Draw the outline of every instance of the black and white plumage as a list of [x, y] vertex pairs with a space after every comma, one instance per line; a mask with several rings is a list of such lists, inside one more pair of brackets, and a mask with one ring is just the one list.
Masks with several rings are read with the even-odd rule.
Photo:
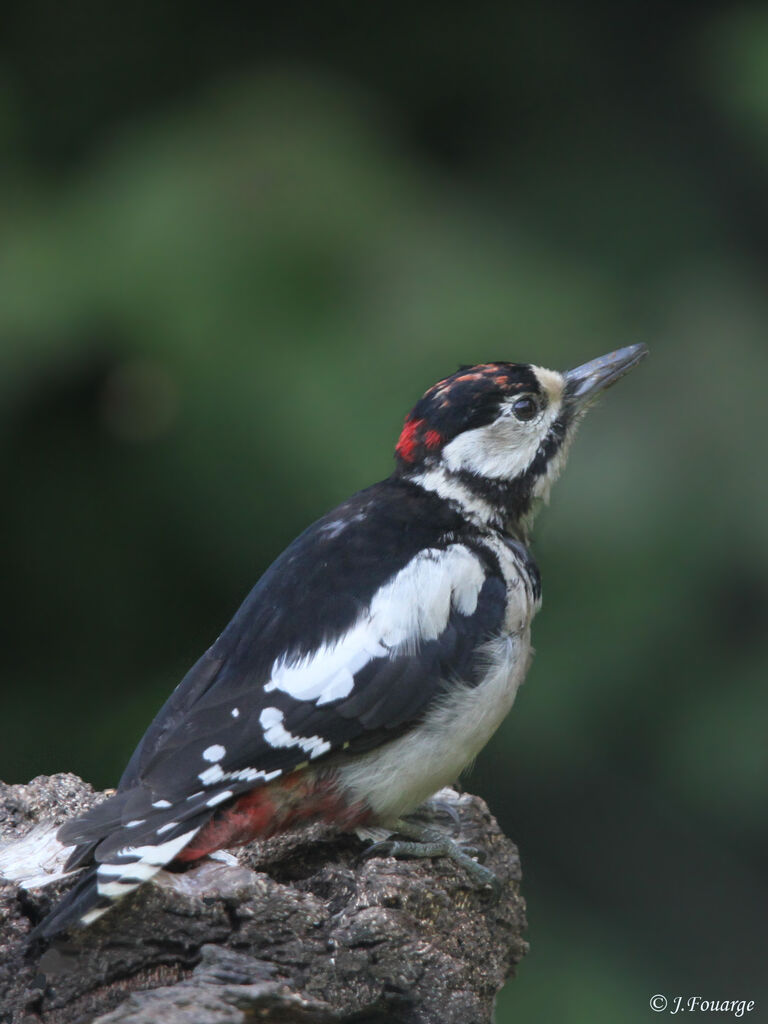
[[126, 768], [116, 794], [82, 818], [61, 826], [59, 840], [74, 847], [68, 866], [87, 866], [86, 874], [37, 930], [45, 937], [93, 920], [171, 861], [189, 861], [227, 845], [270, 834], [304, 820], [322, 818], [347, 829], [364, 824], [392, 824], [458, 775], [488, 740], [510, 708], [530, 659], [530, 624], [540, 602], [540, 576], [526, 545], [531, 516], [559, 471], [580, 416], [592, 398], [639, 361], [645, 349], [633, 345], [564, 375], [525, 364], [492, 363], [464, 369], [431, 388], [408, 416], [397, 447], [397, 467], [392, 477], [359, 493], [306, 529], [267, 570], [219, 638], [190, 670], [150, 726]]

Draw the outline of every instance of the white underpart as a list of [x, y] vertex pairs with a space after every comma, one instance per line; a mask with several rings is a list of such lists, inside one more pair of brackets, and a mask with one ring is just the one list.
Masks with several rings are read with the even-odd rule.
[[[348, 696], [354, 687], [354, 675], [372, 659], [391, 655], [395, 651], [413, 651], [422, 643], [440, 636], [447, 624], [452, 606], [465, 615], [473, 614], [484, 579], [483, 569], [477, 559], [464, 545], [455, 544], [443, 549], [428, 549], [421, 552], [376, 593], [369, 608], [352, 628], [335, 643], [323, 645], [311, 655], [288, 663], [283, 657], [275, 661], [265, 693], [280, 690], [299, 700], [313, 700], [319, 705]], [[281, 736], [277, 728], [273, 736]]]
[[530, 657], [530, 637], [527, 627], [523, 632], [494, 641], [487, 648], [489, 668], [482, 682], [474, 687], [455, 684], [442, 702], [434, 706], [420, 725], [400, 738], [341, 767], [339, 771], [340, 784], [350, 790], [353, 798], [364, 800], [373, 811], [377, 823], [386, 825], [415, 809], [423, 801], [442, 787], [454, 781], [485, 745], [511, 708], [518, 688], [526, 673]]
[[262, 710], [260, 717], [260, 723], [264, 731], [264, 740], [274, 748], [289, 748], [298, 746], [313, 759], [330, 750], [331, 744], [318, 736], [305, 737], [294, 735], [283, 726], [284, 714], [281, 710], [273, 707], [269, 707]]

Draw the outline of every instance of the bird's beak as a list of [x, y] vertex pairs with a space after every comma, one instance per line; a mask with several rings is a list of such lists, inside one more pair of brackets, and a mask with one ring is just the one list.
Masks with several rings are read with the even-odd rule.
[[645, 344], [637, 344], [614, 351], [568, 371], [564, 374], [565, 382], [565, 400], [577, 408], [582, 408], [590, 403], [603, 391], [611, 386], [639, 363], [649, 353]]

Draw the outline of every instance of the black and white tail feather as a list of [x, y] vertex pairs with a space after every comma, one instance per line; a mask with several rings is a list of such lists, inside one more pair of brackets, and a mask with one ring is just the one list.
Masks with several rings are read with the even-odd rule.
[[[181, 824], [172, 823], [162, 841], [157, 836], [164, 826], [156, 824], [153, 830], [129, 839], [127, 832], [114, 818], [114, 810], [105, 808], [109, 801], [95, 808], [86, 818], [62, 826], [57, 838], [67, 846], [74, 840], [78, 844], [64, 866], [64, 871], [72, 871], [91, 862], [86, 872], [33, 933], [32, 938], [51, 938], [77, 925], [88, 925], [98, 919], [117, 901], [150, 879], [167, 864], [191, 841], [210, 815], [201, 813]], [[103, 807], [106, 812], [102, 817], [98, 813]]]

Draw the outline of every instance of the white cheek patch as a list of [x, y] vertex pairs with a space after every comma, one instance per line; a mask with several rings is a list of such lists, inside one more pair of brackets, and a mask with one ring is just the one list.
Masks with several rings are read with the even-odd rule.
[[[479, 593], [485, 579], [481, 564], [465, 546], [457, 544], [444, 549], [429, 549], [420, 553], [375, 594], [368, 610], [355, 625], [334, 644], [324, 645], [311, 655], [288, 663], [285, 658], [277, 659], [272, 668], [270, 681], [264, 685], [265, 694], [279, 689], [297, 700], [313, 700], [319, 706], [347, 696], [353, 691], [355, 674], [373, 659], [389, 656], [394, 652], [406, 652], [440, 636], [447, 625], [452, 606], [461, 614], [469, 616], [475, 611]], [[268, 722], [269, 735], [280, 738], [281, 719]]]
[[509, 407], [493, 423], [461, 433], [443, 448], [443, 460], [448, 469], [454, 472], [465, 471], [490, 479], [511, 480], [524, 474], [535, 458], [541, 444], [562, 409], [559, 394], [555, 399], [551, 398], [542, 414], [528, 423], [517, 420]]
[[522, 474], [534, 458], [540, 442], [540, 432], [534, 433], [510, 416], [506, 416], [486, 426], [467, 431], [459, 435], [443, 449], [443, 458], [449, 469], [454, 472], [465, 470], [477, 475], [492, 479], [511, 479]]

